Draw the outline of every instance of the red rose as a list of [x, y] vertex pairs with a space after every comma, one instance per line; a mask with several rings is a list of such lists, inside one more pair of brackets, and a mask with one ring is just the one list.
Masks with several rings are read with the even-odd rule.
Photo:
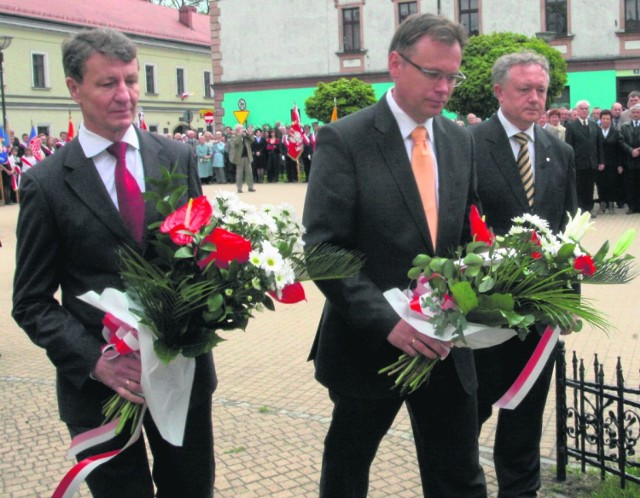
[[574, 264], [574, 269], [580, 273], [587, 276], [592, 276], [596, 272], [596, 268], [592, 258], [588, 255], [582, 255], [575, 258]]
[[236, 261], [240, 263], [247, 262], [252, 249], [250, 241], [239, 235], [221, 228], [215, 228], [212, 233], [204, 238], [203, 243], [209, 242], [215, 244], [216, 250], [212, 251], [203, 259], [198, 262], [199, 267], [203, 268], [213, 261], [216, 266], [220, 268], [227, 268], [231, 261]]
[[165, 219], [160, 228], [161, 233], [169, 233], [172, 241], [178, 245], [187, 245], [193, 242], [193, 236], [183, 232], [196, 233], [204, 226], [210, 222], [213, 212], [211, 205], [205, 196], [201, 196], [195, 199], [190, 199], [188, 203], [184, 205], [172, 213]]

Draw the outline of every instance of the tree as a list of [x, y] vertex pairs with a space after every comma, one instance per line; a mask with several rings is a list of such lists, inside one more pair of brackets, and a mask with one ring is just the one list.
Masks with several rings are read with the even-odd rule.
[[326, 123], [330, 121], [335, 99], [338, 111], [338, 117], [342, 117], [355, 112], [376, 102], [376, 97], [372, 86], [356, 78], [349, 80], [344, 77], [330, 83], [318, 83], [313, 95], [306, 99], [305, 104], [305, 112], [309, 117]]
[[484, 118], [488, 118], [496, 112], [499, 106], [498, 102], [494, 95], [491, 74], [491, 69], [495, 61], [501, 56], [508, 53], [526, 50], [534, 51], [546, 57], [550, 66], [550, 81], [547, 96], [547, 107], [560, 95], [567, 81], [566, 71], [568, 66], [559, 51], [536, 38], [509, 32], [472, 36], [464, 51], [464, 56], [461, 71], [467, 76], [467, 80], [459, 87], [455, 89], [447, 107], [448, 110], [464, 115], [474, 113]]
[[209, 0], [147, 0], [151, 3], [158, 5], [166, 6], [174, 8], [179, 9], [183, 6], [191, 6], [196, 7], [198, 13], [205, 14], [209, 13]]

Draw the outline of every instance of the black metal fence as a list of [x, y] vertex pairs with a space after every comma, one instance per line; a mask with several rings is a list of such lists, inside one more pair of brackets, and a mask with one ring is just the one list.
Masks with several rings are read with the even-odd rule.
[[623, 371], [619, 357], [616, 368], [615, 384], [606, 384], [603, 366], [595, 355], [593, 366], [593, 381], [585, 381], [585, 365], [582, 359], [578, 360], [574, 351], [572, 361], [572, 377], [567, 376], [566, 350], [561, 340], [557, 349], [556, 366], [557, 480], [566, 481], [566, 469], [570, 457], [577, 459], [584, 473], [587, 465], [599, 469], [601, 478], [604, 479], [606, 472], [620, 477], [620, 487], [625, 489], [625, 483], [629, 481], [640, 484], [640, 478], [629, 473], [632, 468], [640, 469], [640, 461], [636, 456], [636, 445], [640, 436], [640, 390], [625, 387]]

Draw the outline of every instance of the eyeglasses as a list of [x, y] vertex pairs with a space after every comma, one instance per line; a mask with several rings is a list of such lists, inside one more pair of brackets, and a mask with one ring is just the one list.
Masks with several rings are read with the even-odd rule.
[[448, 74], [441, 71], [428, 69], [418, 65], [412, 61], [402, 53], [398, 52], [401, 58], [410, 64], [426, 76], [427, 80], [433, 83], [437, 83], [440, 79], [444, 79], [449, 86], [456, 87], [463, 83], [466, 79], [466, 76], [460, 72], [452, 74]]

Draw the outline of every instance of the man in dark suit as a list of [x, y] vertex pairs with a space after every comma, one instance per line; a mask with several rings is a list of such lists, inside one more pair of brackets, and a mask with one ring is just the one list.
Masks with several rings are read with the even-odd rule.
[[625, 197], [628, 208], [627, 214], [631, 214], [640, 212], [640, 104], [636, 104], [630, 108], [630, 114], [631, 120], [622, 124], [620, 128], [619, 137], [624, 156], [624, 171]]
[[[576, 184], [578, 207], [583, 211], [591, 211], [594, 205], [594, 191], [596, 172], [604, 167], [602, 143], [602, 137], [598, 125], [589, 118], [590, 103], [585, 100], [581, 100], [576, 105], [577, 119], [566, 124], [565, 140], [574, 150], [576, 169]], [[594, 219], [596, 214], [591, 214]]]
[[[475, 140], [478, 177], [478, 192], [488, 224], [496, 234], [504, 234], [511, 228], [512, 218], [528, 212], [546, 219], [553, 231], [560, 231], [567, 222], [568, 213], [574, 214], [576, 203], [573, 153], [570, 147], [535, 124], [540, 113], [544, 112], [549, 78], [548, 60], [538, 54], [525, 52], [503, 55], [495, 63], [492, 70], [495, 94], [500, 104], [500, 110], [490, 120], [473, 128], [471, 132]], [[494, 448], [494, 460], [501, 498], [535, 496], [540, 484], [540, 455], [539, 446], [542, 429], [542, 417], [553, 369], [553, 359], [550, 359], [531, 391], [515, 410], [500, 410]], [[478, 408], [481, 425], [490, 417], [493, 404], [506, 392], [523, 368], [539, 341], [540, 336], [534, 329], [523, 342], [516, 337], [499, 346], [475, 351], [476, 367], [478, 375]], [[522, 164], [520, 150], [525, 147], [529, 157], [527, 171], [521, 171], [518, 165]], [[530, 172], [533, 176], [533, 184], [526, 182]]]
[[[13, 317], [35, 343], [44, 348], [56, 368], [59, 413], [73, 436], [99, 426], [103, 420], [101, 406], [114, 392], [135, 403], [142, 403], [140, 380], [140, 360], [137, 354], [112, 356], [101, 355], [103, 313], [77, 298], [90, 290], [101, 293], [106, 287], [123, 288], [119, 273], [118, 248], [127, 245], [146, 255], [149, 243], [143, 229], [137, 231], [131, 217], [145, 217], [137, 226], [141, 228], [161, 218], [152, 204], [145, 205], [139, 192], [153, 187], [145, 182], [145, 177], [160, 178], [160, 168], [176, 166], [178, 172], [184, 174], [190, 197], [201, 194], [195, 159], [187, 146], [134, 128], [138, 95], [138, 64], [135, 45], [120, 33], [106, 28], [78, 33], [63, 44], [63, 62], [68, 90], [84, 115], [78, 137], [22, 176], [20, 209], [17, 231], [17, 258], [13, 299]], [[216, 384], [212, 355], [198, 356], [183, 446], [172, 446], [161, 437], [150, 416], [144, 418], [145, 433], [153, 455], [153, 479], [150, 471], [143, 438], [112, 460], [95, 469], [86, 480], [95, 497], [212, 497], [214, 468], [211, 416], [211, 396]], [[125, 150], [126, 168], [131, 187], [138, 195], [121, 196], [122, 189], [116, 185], [116, 164], [123, 164], [106, 149], [113, 143], [120, 143]], [[78, 459], [122, 447], [129, 436], [127, 427], [118, 438], [81, 453]], [[123, 209], [128, 206], [138, 206], [125, 217]], [[59, 287], [61, 291], [61, 303], [54, 295]]]
[[[451, 344], [426, 337], [399, 318], [382, 295], [385, 290], [408, 285], [407, 271], [418, 253], [450, 255], [468, 233], [467, 215], [470, 204], [476, 201], [473, 146], [467, 131], [440, 115], [455, 87], [464, 78], [459, 72], [465, 33], [462, 27], [436, 15], [412, 16], [399, 26], [389, 48], [388, 67], [395, 86], [376, 104], [323, 127], [319, 133], [304, 211], [307, 244], [329, 243], [365, 254], [366, 265], [357, 276], [336, 282], [317, 282], [327, 299], [310, 357], [314, 360], [317, 380], [328, 388], [334, 407], [332, 421], [325, 441], [320, 488], [320, 497], [363, 497], [367, 495], [369, 470], [380, 442], [405, 402], [412, 422], [424, 492], [427, 496], [467, 498], [487, 495], [477, 447], [476, 384], [472, 353], [467, 349], [451, 349]], [[394, 362], [401, 353], [444, 359], [436, 365], [429, 383], [406, 397], [392, 388], [394, 379], [378, 374], [379, 369]], [[414, 148], [411, 135], [422, 126], [428, 130], [429, 154], [436, 164], [437, 195], [427, 198], [420, 195], [425, 182], [417, 183], [410, 160]], [[425, 206], [437, 199], [437, 218], [427, 217]], [[430, 234], [437, 223], [437, 233]]]

